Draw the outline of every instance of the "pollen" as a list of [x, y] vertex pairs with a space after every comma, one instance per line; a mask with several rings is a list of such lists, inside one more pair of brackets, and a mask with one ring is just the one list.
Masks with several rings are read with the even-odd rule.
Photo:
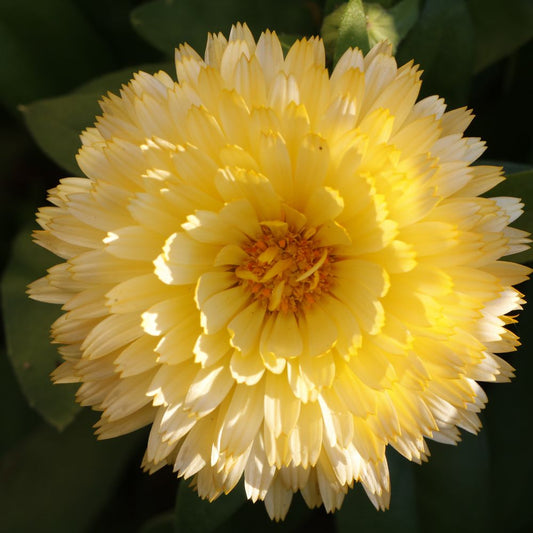
[[248, 289], [254, 298], [262, 302], [269, 311], [296, 312], [309, 307], [319, 300], [323, 294], [329, 293], [334, 283], [333, 265], [335, 261], [335, 257], [330, 247], [321, 246], [313, 236], [316, 232], [316, 228], [304, 228], [298, 231], [287, 230], [281, 238], [278, 231], [274, 231], [267, 226], [263, 226], [261, 236], [244, 244], [243, 249], [248, 255], [248, 259], [234, 270], [241, 285]]

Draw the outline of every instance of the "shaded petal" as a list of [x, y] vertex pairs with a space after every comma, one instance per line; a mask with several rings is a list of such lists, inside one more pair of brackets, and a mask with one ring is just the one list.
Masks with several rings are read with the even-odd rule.
[[237, 286], [218, 293], [206, 300], [201, 306], [201, 324], [206, 333], [212, 334], [227, 326], [233, 317], [246, 306], [249, 300], [249, 294], [242, 287]]
[[285, 374], [274, 374], [269, 372], [266, 376], [265, 381], [264, 412], [265, 423], [277, 438], [282, 432], [287, 435], [292, 431], [298, 419], [300, 411], [301, 401], [295, 397], [289, 385]]
[[265, 371], [265, 367], [262, 359], [257, 352], [253, 353], [244, 354], [238, 350], [235, 350], [232, 355], [230, 362], [230, 368], [231, 374], [237, 383], [244, 383], [249, 386], [256, 385], [262, 377]]
[[231, 344], [237, 348], [245, 355], [249, 354], [253, 351], [257, 353], [261, 334], [262, 333], [266, 310], [264, 306], [260, 302], [256, 301], [247, 306], [234, 317], [228, 325], [228, 330], [231, 336]]
[[272, 325], [271, 328], [265, 327], [261, 336], [261, 353], [266, 355], [271, 354], [277, 357], [292, 357], [300, 355], [303, 350], [303, 342], [301, 332], [295, 314], [291, 312], [285, 313], [280, 313], [271, 316]]

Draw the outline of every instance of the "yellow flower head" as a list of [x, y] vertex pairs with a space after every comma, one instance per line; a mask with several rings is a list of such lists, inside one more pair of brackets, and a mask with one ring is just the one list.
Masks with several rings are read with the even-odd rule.
[[295, 42], [285, 57], [275, 32], [264, 32], [256, 43], [247, 26], [237, 24], [227, 38], [209, 34], [204, 60], [186, 44], [176, 50], [177, 83], [162, 71], [152, 76], [141, 72], [117, 95], [110, 94], [101, 101], [102, 115], [83, 135], [78, 162], [87, 178], [66, 178], [49, 194], [52, 205], [39, 210], [36, 241], [65, 260], [29, 288], [32, 298], [63, 305], [64, 314], [53, 324], [52, 333], [65, 360], [53, 375], [56, 383], [79, 382], [78, 401], [101, 412], [98, 435], [106, 439], [152, 425], [143, 465], [150, 473], [169, 463], [183, 478], [192, 478], [200, 497], [213, 499], [232, 490], [243, 476], [248, 499], [263, 500], [272, 519], [284, 518], [294, 493], [299, 490], [310, 507], [323, 504], [328, 511], [339, 508], [349, 487], [360, 481], [376, 508], [389, 506], [389, 478], [385, 452], [388, 445], [417, 463], [428, 456], [426, 438], [454, 444], [459, 438], [458, 427], [476, 433], [486, 396], [476, 381], [508, 381], [513, 369], [493, 353], [514, 351], [519, 341], [505, 326], [515, 321], [508, 315], [524, 303], [513, 285], [525, 280], [529, 269], [499, 258], [525, 249], [526, 233], [507, 226], [522, 213], [519, 199], [478, 197], [503, 179], [498, 167], [470, 165], [483, 153], [483, 142], [462, 135], [472, 116], [466, 109], [447, 111], [443, 100], [433, 96], [417, 102], [421, 74], [411, 62], [398, 69], [389, 45], [377, 44], [365, 58], [359, 50], [347, 50], [329, 76], [322, 42], [319, 37]]

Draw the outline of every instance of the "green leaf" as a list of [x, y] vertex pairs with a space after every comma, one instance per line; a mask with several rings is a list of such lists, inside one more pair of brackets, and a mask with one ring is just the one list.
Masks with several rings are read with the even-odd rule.
[[20, 107], [28, 128], [39, 147], [55, 162], [73, 175], [83, 175], [76, 162], [75, 156], [81, 145], [79, 138], [80, 133], [92, 124], [99, 110], [98, 102], [94, 95], [86, 94], [73, 94], [65, 96], [39, 101], [27, 106]]
[[256, 533], [263, 533], [287, 531], [303, 531], [302, 525], [313, 520], [313, 513], [322, 511], [314, 511], [310, 510], [299, 495], [295, 495], [288, 513], [283, 522], [277, 523], [270, 520], [267, 513], [263, 502], [253, 503], [247, 500], [241, 481], [228, 495], [223, 495], [212, 502], [200, 499], [196, 492], [190, 487], [190, 480], [181, 480], [179, 485], [175, 512], [175, 530], [179, 533], [232, 533], [239, 530], [245, 523], [247, 529]]
[[3, 0], [0, 4], [0, 46], [2, 62], [0, 73], [0, 98], [4, 104], [12, 108], [35, 99], [53, 95], [74, 87], [89, 77], [113, 68], [113, 64], [105, 42], [84, 16], [77, 6], [71, 0], [48, 0], [44, 2], [36, 2], [32, 0]]
[[457, 447], [438, 443], [430, 443], [431, 456], [428, 463], [415, 468], [416, 492], [419, 512], [420, 530], [435, 533], [469, 533], [490, 531], [491, 522], [489, 453], [486, 432], [482, 431], [478, 436], [463, 433], [463, 440]]
[[242, 484], [237, 485], [228, 495], [223, 495], [214, 501], [210, 502], [201, 499], [195, 491], [189, 486], [190, 481], [182, 480], [179, 485], [176, 504], [175, 515], [175, 528], [178, 533], [211, 533], [228, 521], [246, 502], [246, 496]]
[[468, 7], [473, 23], [475, 31], [475, 52], [474, 71], [478, 72], [495, 62], [509, 55], [533, 37], [533, 2], [529, 0], [468, 0]]
[[105, 75], [79, 87], [74, 93], [60, 97], [39, 101], [20, 108], [32, 136], [43, 151], [60, 166], [73, 175], [83, 175], [76, 162], [75, 156], [81, 145], [79, 137], [83, 130], [94, 124], [96, 116], [101, 112], [98, 102], [103, 94], [109, 91], [118, 92], [122, 84], [128, 82], [132, 77], [134, 72], [141, 70], [152, 73], [164, 68], [172, 69], [168, 62], [142, 65], [127, 68]]
[[312, 6], [302, 0], [296, 0], [289, 2], [285, 0], [271, 0], [267, 2], [243, 2], [239, 0], [219, 0], [215, 3], [211, 0], [158, 0], [141, 5], [131, 13], [132, 24], [141, 36], [154, 46], [171, 57], [177, 44], [187, 42], [200, 53], [204, 51], [208, 32], [215, 33], [220, 31], [227, 35], [232, 24], [245, 21], [256, 36], [267, 28], [282, 33], [304, 34], [313, 32]]
[[80, 407], [74, 402], [75, 386], [54, 386], [51, 382], [49, 376], [61, 360], [56, 347], [50, 344], [49, 331], [51, 324], [60, 315], [57, 306], [32, 301], [25, 295], [27, 284], [44, 275], [46, 268], [57, 262], [57, 258], [48, 252], [31, 242], [29, 231], [24, 231], [15, 240], [11, 258], [6, 268], [2, 283], [2, 302], [5, 325], [8, 354], [22, 390], [30, 406], [34, 407], [45, 420], [59, 429], [63, 429], [72, 422]]
[[[493, 531], [531, 531], [533, 523], [531, 504], [533, 500], [533, 462], [531, 458], [531, 444], [533, 440], [533, 427], [531, 423], [531, 414], [533, 410], [533, 359], [530, 354], [533, 343], [533, 307], [530, 302], [521, 313], [516, 328], [523, 346], [514, 353], [506, 354], [505, 359], [516, 368], [516, 376], [510, 384], [488, 384], [486, 388], [490, 400], [486, 410], [486, 428], [491, 454], [491, 477], [490, 482], [492, 507], [495, 511], [493, 515]], [[526, 294], [532, 295], [533, 282], [530, 281], [518, 288]]]
[[155, 516], [143, 524], [138, 533], [174, 533], [174, 521], [175, 521], [173, 513], [164, 513]]
[[414, 25], [418, 19], [420, 8], [419, 9], [420, 0], [401, 0], [390, 9], [400, 41], [404, 38]]
[[260, 501], [253, 503], [249, 500], [242, 506], [226, 521], [216, 529], [216, 533], [233, 533], [240, 530], [245, 523], [248, 530], [257, 533], [307, 532], [312, 531], [330, 531], [329, 525], [333, 522], [330, 515], [326, 515], [324, 509], [322, 508], [312, 510], [308, 508], [300, 494], [295, 494], [292, 501], [287, 515], [282, 522], [276, 522], [271, 520], [266, 511], [264, 503]]
[[397, 55], [400, 65], [412, 59], [419, 63], [424, 71], [422, 91], [424, 95], [437, 94], [445, 97], [448, 103], [453, 107], [466, 104], [473, 64], [474, 48], [474, 38], [472, 25], [465, 0], [449, 0], [445, 2], [438, 0], [427, 0], [422, 11], [419, 19], [399, 46]]
[[367, 22], [362, 0], [349, 0], [349, 2], [343, 4], [324, 18], [321, 33], [328, 57], [333, 57], [334, 64], [338, 61], [344, 52], [351, 47], [359, 47], [365, 54], [370, 49], [369, 38], [367, 30]]
[[2, 430], [0, 433], [0, 455], [13, 446], [15, 442], [21, 438], [31, 430], [40, 420], [37, 414], [30, 408], [26, 402], [14, 375], [10, 364], [4, 351], [0, 349], [0, 406], [0, 426]]
[[[520, 229], [533, 233], [533, 170], [529, 170], [508, 175], [506, 180], [499, 184], [494, 188], [487, 192], [488, 197], [507, 196], [521, 198], [525, 204], [524, 212], [514, 224], [512, 225]], [[514, 262], [525, 263], [533, 261], [533, 249], [531, 248], [523, 252], [509, 256], [508, 259]]]
[[419, 6], [419, 0], [402, 0], [391, 9], [389, 11], [377, 3], [365, 3], [364, 7], [367, 19], [367, 28], [370, 47], [372, 47], [380, 41], [387, 40], [393, 45], [393, 51], [395, 51], [399, 43], [405, 36], [415, 23], [418, 17]]
[[348, 492], [342, 507], [335, 515], [338, 533], [350, 533], [356, 530], [359, 533], [417, 533], [421, 530], [418, 521], [414, 473], [416, 466], [402, 457], [393, 450], [387, 454], [391, 483], [391, 504], [389, 510], [382, 512], [377, 511], [369, 500], [360, 484], [356, 484], [354, 488]]
[[39, 532], [72, 533], [89, 531], [91, 522], [106, 503], [124, 468], [131, 458], [142, 433], [105, 441], [97, 441], [91, 430], [96, 418], [95, 413], [85, 410], [65, 432], [59, 433], [52, 428], [43, 426], [35, 430], [19, 445], [0, 459], [0, 502], [1, 530], [13, 533]]

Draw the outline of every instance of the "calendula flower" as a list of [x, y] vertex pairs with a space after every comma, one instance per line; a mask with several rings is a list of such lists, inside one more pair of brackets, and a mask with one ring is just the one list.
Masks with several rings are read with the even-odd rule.
[[151, 473], [169, 463], [180, 477], [191, 478], [200, 496], [212, 500], [232, 490], [243, 476], [248, 499], [263, 500], [272, 519], [284, 518], [294, 493], [300, 490], [309, 507], [339, 508], [349, 487], [360, 481], [376, 508], [389, 506], [389, 477], [385, 452], [389, 445], [411, 461], [422, 462], [428, 455], [426, 438], [453, 444], [459, 440], [458, 428], [477, 433], [486, 396], [477, 381], [508, 381], [513, 369], [494, 353], [513, 351], [519, 342], [507, 328], [523, 301], [513, 285], [525, 280], [529, 269], [500, 258], [525, 249], [528, 235], [508, 225], [522, 213], [519, 199], [479, 197], [503, 179], [499, 167], [470, 165], [484, 152], [481, 140], [462, 136], [472, 117], [466, 109], [447, 111], [443, 100], [433, 96], [417, 102], [421, 74], [411, 62], [398, 68], [388, 44], [378, 44], [364, 57], [360, 50], [348, 49], [329, 76], [321, 39], [297, 40], [285, 57], [276, 34], [267, 30], [256, 43], [247, 26], [237, 24], [227, 38], [209, 34], [204, 60], [186, 44], [176, 50], [177, 83], [163, 71], [152, 76], [141, 72], [116, 95], [105, 96], [95, 125], [84, 132], [77, 162], [87, 177], [67, 178], [49, 193], [52, 205], [39, 210], [36, 242], [65, 259], [29, 288], [32, 298], [63, 305], [64, 313], [51, 328], [65, 362], [52, 375], [56, 383], [80, 382], [76, 400], [102, 413], [97, 432], [100, 438], [112, 438], [151, 424], [144, 465]]

